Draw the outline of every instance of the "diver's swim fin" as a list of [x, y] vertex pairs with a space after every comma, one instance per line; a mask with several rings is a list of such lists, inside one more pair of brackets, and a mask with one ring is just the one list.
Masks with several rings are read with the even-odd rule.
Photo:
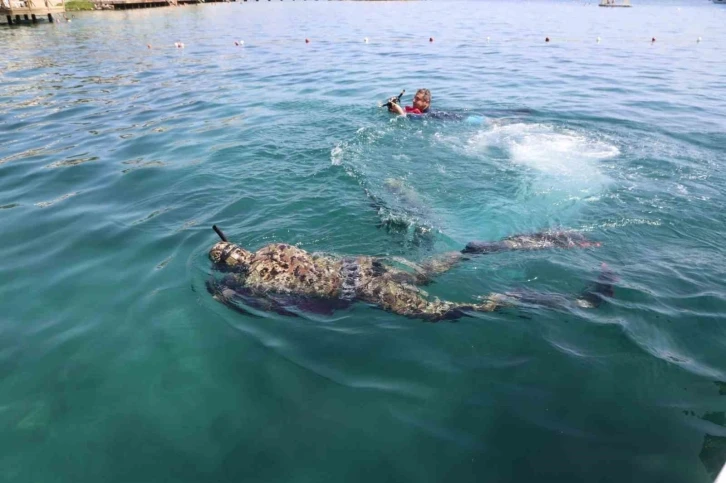
[[578, 299], [581, 305], [586, 305], [590, 308], [598, 308], [605, 300], [605, 298], [614, 298], [614, 285], [619, 279], [613, 270], [604, 262], [601, 265], [601, 272], [597, 280], [585, 289]]

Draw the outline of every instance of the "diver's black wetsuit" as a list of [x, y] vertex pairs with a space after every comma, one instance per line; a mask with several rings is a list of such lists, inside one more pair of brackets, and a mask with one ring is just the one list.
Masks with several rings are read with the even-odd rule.
[[451, 120], [460, 121], [465, 120], [467, 116], [457, 113], [453, 112], [441, 111], [432, 111], [430, 109], [421, 114], [411, 114], [409, 113], [407, 117], [411, 119], [418, 119], [422, 120], [426, 119], [447, 120]]

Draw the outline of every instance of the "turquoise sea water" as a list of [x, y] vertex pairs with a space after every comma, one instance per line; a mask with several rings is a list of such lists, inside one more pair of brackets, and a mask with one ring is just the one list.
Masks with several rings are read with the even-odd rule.
[[[0, 276], [0, 482], [419, 481], [708, 482], [726, 458], [726, 303], [724, 231], [726, 144], [726, 8], [701, 1], [637, 4], [631, 9], [605, 9], [571, 2], [251, 3], [77, 14], [72, 23], [0, 29]], [[261, 312], [243, 316], [214, 301], [203, 286], [211, 271], [205, 253], [216, 240], [211, 224], [221, 225], [231, 240], [254, 249], [278, 240], [313, 251], [423, 258], [467, 243], [546, 229], [577, 229], [603, 244], [600, 249], [499, 254], [472, 259], [427, 288], [434, 296], [460, 301], [516, 287], [575, 295], [607, 263], [619, 276], [614, 298], [597, 310], [510, 309], [437, 325], [406, 319], [360, 304], [334, 314], [292, 318]], [[406, 87], [410, 97], [419, 86], [433, 90], [435, 108], [484, 115], [484, 124], [394, 120], [376, 104]]]

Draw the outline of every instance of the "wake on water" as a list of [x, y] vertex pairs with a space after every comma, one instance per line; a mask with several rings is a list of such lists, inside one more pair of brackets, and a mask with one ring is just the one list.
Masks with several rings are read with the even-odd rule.
[[[605, 170], [604, 161], [618, 156], [621, 152], [612, 142], [600, 135], [542, 123], [508, 122], [492, 121], [484, 129], [480, 126], [446, 124], [443, 128], [432, 123], [422, 128], [396, 125], [359, 129], [354, 140], [342, 142], [331, 150], [331, 164], [341, 166], [359, 182], [378, 209], [382, 226], [398, 228], [413, 234], [455, 231], [457, 227], [442, 226], [426, 200], [436, 202], [436, 193], [420, 193], [421, 188], [414, 179], [424, 165], [416, 165], [418, 161], [393, 155], [400, 147], [402, 137], [405, 144], [420, 143], [425, 145], [426, 158], [421, 162], [438, 164], [437, 155], [446, 163], [463, 164], [458, 172], [470, 171], [467, 182], [481, 185], [480, 191], [491, 191], [493, 181], [506, 182], [506, 176], [500, 176], [495, 180], [483, 173], [478, 181], [475, 174], [484, 168], [509, 172], [512, 185], [502, 188], [512, 193], [500, 193], [513, 210], [527, 218], [521, 225], [539, 229], [546, 228], [554, 216], [558, 220], [575, 218], [584, 203], [596, 201], [612, 182]], [[484, 212], [490, 220], [489, 226], [496, 226], [496, 213], [487, 212], [486, 199], [479, 202], [475, 213], [461, 213], [462, 219], [478, 217]], [[400, 175], [407, 170], [415, 170], [412, 176]], [[469, 233], [468, 236], [487, 236], [483, 233]], [[500, 221], [505, 226], [510, 225], [511, 219]], [[446, 174], [439, 169], [438, 175]]]
[[506, 156], [504, 161], [520, 167], [533, 176], [536, 183], [543, 184], [557, 180], [559, 190], [574, 193], [588, 191], [595, 193], [604, 189], [611, 180], [602, 172], [601, 161], [620, 155], [619, 149], [614, 145], [589, 134], [566, 129], [559, 129], [549, 124], [536, 124], [514, 123], [515, 124], [492, 125], [490, 129], [478, 132], [467, 141], [466, 149], [469, 153], [486, 152], [491, 148], [499, 148]]

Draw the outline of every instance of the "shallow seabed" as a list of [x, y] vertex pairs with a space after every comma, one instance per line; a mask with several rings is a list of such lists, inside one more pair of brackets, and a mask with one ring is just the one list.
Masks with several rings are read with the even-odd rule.
[[[418, 481], [705, 482], [726, 458], [726, 303], [724, 234], [726, 125], [726, 8], [706, 2], [639, 4], [630, 9], [606, 9], [570, 2], [289, 2], [285, 1], [78, 14], [72, 23], [0, 29], [0, 276], [0, 480], [10, 482]], [[619, 275], [614, 298], [597, 310], [509, 309], [437, 325], [406, 319], [360, 304], [332, 315], [306, 314], [296, 318], [256, 311], [243, 316], [214, 301], [205, 290], [214, 222], [233, 240], [253, 249], [278, 240], [313, 251], [423, 258], [467, 243], [546, 229], [580, 230], [603, 245], [598, 249], [499, 254], [472, 259], [427, 289], [433, 295], [458, 301], [517, 288], [575, 294], [596, 277], [603, 261]], [[486, 116], [485, 123], [394, 120], [376, 104], [390, 95], [424, 86], [432, 89], [436, 108]]]

